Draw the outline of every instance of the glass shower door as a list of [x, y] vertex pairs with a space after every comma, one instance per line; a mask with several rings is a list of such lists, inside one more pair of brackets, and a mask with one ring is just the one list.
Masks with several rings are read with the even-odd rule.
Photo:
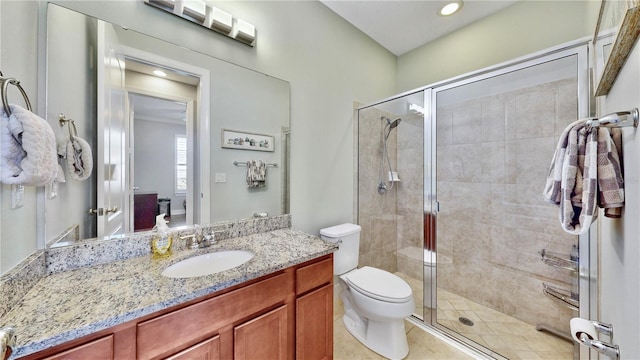
[[[579, 92], [585, 84], [580, 70], [582, 58], [572, 51], [471, 78], [433, 89], [430, 133], [424, 133], [436, 142], [434, 146], [425, 145], [425, 151], [435, 164], [434, 173], [425, 175], [425, 188], [438, 195], [432, 200], [425, 194], [425, 212], [431, 238], [425, 241], [425, 250], [437, 250], [425, 252], [438, 267], [432, 273], [436, 289], [432, 307], [425, 306], [425, 321], [459, 339], [488, 353], [513, 359], [544, 358], [574, 359], [574, 346], [569, 337], [569, 319], [578, 315], [577, 272], [558, 268], [541, 261], [541, 251], [570, 259], [578, 250], [579, 238], [563, 232], [558, 222], [557, 209], [541, 199], [550, 162], [560, 134], [567, 125], [588, 113], [587, 103]], [[569, 300], [564, 302], [545, 294], [542, 289], [551, 289], [565, 295]]]

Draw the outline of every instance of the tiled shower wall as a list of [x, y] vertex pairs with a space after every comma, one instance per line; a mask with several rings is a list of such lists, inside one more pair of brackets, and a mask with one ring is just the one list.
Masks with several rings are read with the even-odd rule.
[[[358, 190], [359, 202], [358, 211], [359, 223], [362, 227], [360, 250], [360, 265], [372, 266], [396, 273], [403, 264], [399, 264], [396, 255], [398, 250], [410, 246], [416, 249], [422, 247], [423, 149], [423, 114], [399, 115], [387, 113], [374, 108], [359, 111], [358, 134]], [[382, 135], [383, 127], [386, 121], [380, 119], [383, 115], [393, 120], [401, 116], [402, 122], [391, 132], [387, 143], [391, 164], [401, 180], [395, 183], [393, 188], [381, 196], [376, 189], [380, 181], [380, 167], [383, 152]], [[385, 158], [385, 178], [388, 171]]]
[[440, 211], [438, 215], [437, 240], [438, 259], [445, 258], [452, 261], [439, 262], [437, 286], [532, 324], [545, 323], [568, 332], [568, 323], [573, 311], [550, 300], [542, 291], [544, 282], [570, 288], [571, 274], [567, 271], [551, 267], [543, 263], [538, 252], [542, 249], [568, 254], [578, 237], [564, 233], [558, 223], [558, 209], [542, 201], [542, 192], [550, 162], [559, 136], [564, 128], [577, 118], [577, 79], [566, 79], [536, 86], [437, 108], [437, 188]]
[[[383, 125], [381, 116], [393, 116], [373, 108], [359, 110], [358, 125], [358, 221], [362, 229], [360, 240], [360, 253], [359, 266], [368, 265], [392, 272], [396, 272], [396, 252], [397, 232], [396, 228], [397, 220], [396, 187], [382, 196], [378, 193], [377, 188], [380, 181], [380, 168], [383, 152], [382, 137]], [[387, 143], [389, 154], [392, 164], [396, 165], [396, 144], [397, 134], [395, 130], [390, 136]]]

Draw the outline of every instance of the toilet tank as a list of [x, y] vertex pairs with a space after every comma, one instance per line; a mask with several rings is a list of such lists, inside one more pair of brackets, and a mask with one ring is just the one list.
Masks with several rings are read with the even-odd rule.
[[320, 230], [320, 234], [322, 239], [330, 242], [337, 243], [339, 248], [334, 254], [334, 275], [340, 275], [357, 268], [359, 255], [359, 246], [361, 227], [355, 224], [346, 223], [344, 224], [338, 225], [326, 228]]

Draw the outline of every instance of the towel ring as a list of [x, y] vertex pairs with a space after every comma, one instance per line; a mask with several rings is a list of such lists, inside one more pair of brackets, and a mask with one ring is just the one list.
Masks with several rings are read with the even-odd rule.
[[7, 96], [7, 94], [9, 84], [15, 85], [21, 93], [24, 99], [26, 104], [27, 110], [31, 111], [32, 110], [30, 102], [28, 96], [25, 91], [23, 87], [21, 86], [19, 81], [13, 78], [6, 78], [2, 77], [2, 73], [0, 71], [0, 82], [2, 82], [1, 92], [2, 102], [5, 111], [10, 117], [11, 113], [12, 115]]

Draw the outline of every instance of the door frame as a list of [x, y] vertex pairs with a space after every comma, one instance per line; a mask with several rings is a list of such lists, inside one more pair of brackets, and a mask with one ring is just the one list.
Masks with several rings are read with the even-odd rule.
[[[188, 102], [191, 100], [195, 100], [196, 113], [195, 121], [187, 121], [187, 138], [195, 141], [189, 141], [189, 160], [193, 161], [194, 166], [188, 166], [188, 188], [193, 190], [187, 191], [187, 205], [191, 204], [192, 208], [198, 211], [187, 211], [187, 224], [205, 224], [210, 223], [211, 213], [210, 203], [211, 199], [210, 190], [210, 161], [206, 155], [210, 153], [210, 70], [152, 53], [126, 46], [122, 46], [122, 55], [128, 58], [154, 64], [192, 74], [200, 79], [197, 89], [196, 99], [186, 99], [177, 96], [175, 100]], [[125, 88], [132, 92], [158, 97], [169, 98], [168, 96], [137, 88]], [[130, 205], [133, 201], [133, 192], [129, 192]], [[198, 145], [196, 150], [194, 144]]]

